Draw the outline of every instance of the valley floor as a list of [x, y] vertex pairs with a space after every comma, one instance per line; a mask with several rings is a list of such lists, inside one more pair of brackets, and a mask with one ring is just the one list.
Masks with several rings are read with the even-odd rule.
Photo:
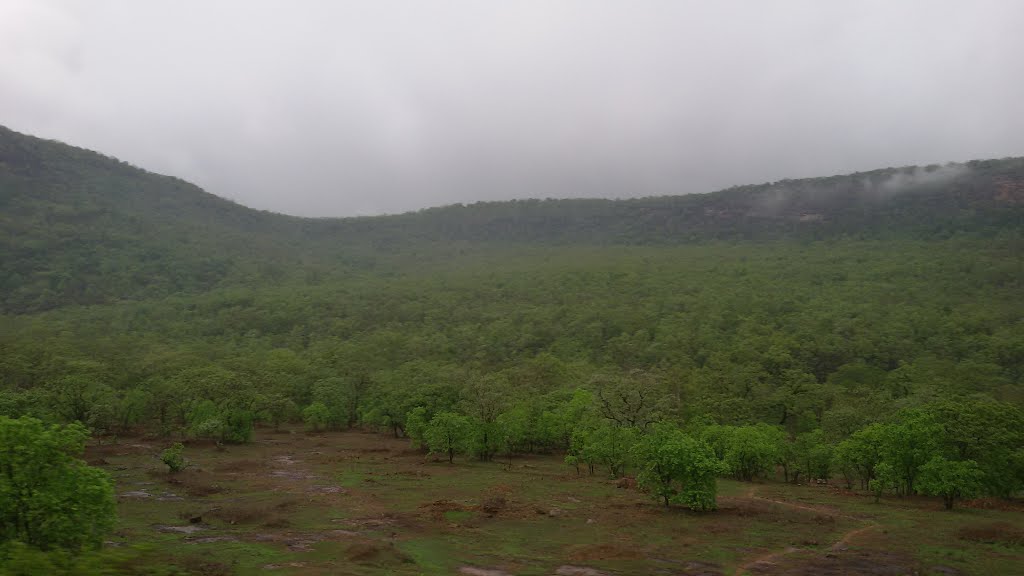
[[703, 515], [659, 505], [628, 482], [577, 473], [554, 455], [517, 457], [510, 461], [479, 462], [457, 458], [453, 465], [411, 449], [408, 441], [362, 432], [311, 434], [299, 431], [259, 431], [251, 444], [218, 449], [210, 444], [191, 444], [184, 451], [192, 466], [171, 476], [156, 456], [166, 445], [147, 439], [122, 439], [118, 443], [89, 446], [87, 460], [111, 472], [117, 481], [120, 527], [108, 546], [138, 546], [140, 565], [160, 564], [194, 574], [462, 574], [472, 576], [502, 576], [508, 574], [582, 576], [650, 574], [681, 575], [863, 574], [882, 575], [920, 574], [967, 575], [1024, 573], [1024, 505], [989, 500], [946, 513], [938, 500], [890, 497], [875, 505], [868, 495], [845, 491], [837, 487], [719, 481], [719, 511]]

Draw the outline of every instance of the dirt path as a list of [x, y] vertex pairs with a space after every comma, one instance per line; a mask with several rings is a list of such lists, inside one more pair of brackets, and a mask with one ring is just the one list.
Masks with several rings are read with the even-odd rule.
[[772, 503], [795, 509], [813, 512], [822, 514], [826, 514], [830, 516], [858, 521], [863, 521], [863, 519], [854, 516], [838, 513], [836, 509], [827, 507], [813, 506], [804, 505], [782, 500], [777, 500], [755, 495], [756, 488], [751, 486], [743, 496], [748, 499], [758, 500]]
[[[755, 495], [756, 488], [752, 486], [743, 497], [748, 499], [765, 501], [791, 508], [825, 514], [837, 517], [860, 521], [865, 520], [847, 515], [837, 514], [832, 510], [827, 508], [810, 506], [762, 497]], [[772, 565], [776, 559], [805, 549], [788, 545], [785, 549], [763, 554], [743, 564], [736, 569], [733, 576], [742, 576], [757, 564], [765, 564]], [[840, 539], [830, 546], [829, 550], [844, 550], [851, 539], [865, 532], [878, 527], [877, 523], [869, 521], [868, 525], [853, 529], [843, 534]]]

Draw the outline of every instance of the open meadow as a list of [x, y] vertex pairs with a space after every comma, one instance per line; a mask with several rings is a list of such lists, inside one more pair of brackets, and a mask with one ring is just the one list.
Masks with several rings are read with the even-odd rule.
[[971, 502], [949, 513], [938, 499], [885, 497], [876, 505], [869, 494], [846, 491], [839, 485], [795, 485], [778, 482], [753, 483], [719, 480], [718, 510], [707, 514], [663, 507], [626, 480], [610, 479], [604, 470], [580, 476], [557, 455], [538, 455], [483, 462], [457, 457], [453, 465], [410, 447], [408, 440], [361, 432], [310, 434], [300, 430], [258, 430], [252, 443], [218, 448], [211, 443], [189, 443], [184, 451], [190, 467], [171, 475], [157, 457], [163, 442], [132, 438], [87, 448], [87, 461], [112, 473], [117, 484], [119, 528], [109, 545], [140, 548], [139, 564], [198, 574], [461, 574], [480, 576], [516, 574], [597, 576], [602, 574], [729, 575], [793, 574], [976, 575], [1021, 573], [1024, 560], [1024, 507], [1018, 502], [991, 500]]

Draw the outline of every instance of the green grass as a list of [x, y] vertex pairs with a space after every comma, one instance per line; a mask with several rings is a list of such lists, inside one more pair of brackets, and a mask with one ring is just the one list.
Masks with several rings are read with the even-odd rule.
[[[147, 546], [146, 562], [162, 562], [187, 572], [211, 574], [259, 574], [271, 566], [276, 574], [454, 574], [463, 566], [498, 569], [514, 574], [550, 575], [561, 565], [583, 566], [620, 574], [650, 573], [698, 563], [727, 575], [756, 558], [792, 547], [798, 551], [773, 559], [779, 569], [797, 574], [821, 570], [820, 562], [842, 563], [855, 556], [928, 574], [934, 566], [950, 566], [968, 575], [1013, 573], [1024, 561], [1024, 548], [1019, 543], [978, 541], [961, 537], [966, 529], [987, 530], [994, 525], [1024, 532], [1024, 515], [1010, 511], [967, 509], [945, 512], [937, 500], [886, 498], [876, 505], [870, 497], [821, 486], [797, 486], [774, 482], [756, 484], [719, 480], [719, 511], [702, 515], [677, 508], [666, 509], [635, 489], [618, 488], [615, 481], [602, 474], [577, 476], [557, 455], [516, 457], [510, 470], [502, 463], [458, 459], [452, 464], [409, 451], [406, 442], [370, 433], [257, 435], [252, 444], [219, 451], [209, 446], [188, 446], [185, 453], [195, 467], [175, 477], [163, 473], [152, 460], [148, 444], [93, 447], [115, 475], [119, 493], [144, 489], [156, 495], [171, 491], [184, 497], [179, 501], [123, 497], [119, 503], [120, 527], [114, 542]], [[192, 535], [157, 531], [158, 525], [185, 526], [198, 515], [203, 530]], [[846, 543], [849, 550], [832, 551], [832, 546], [854, 530], [872, 526]]]

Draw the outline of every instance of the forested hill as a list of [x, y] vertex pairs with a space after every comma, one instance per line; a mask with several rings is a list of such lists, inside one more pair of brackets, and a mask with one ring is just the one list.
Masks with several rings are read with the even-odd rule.
[[0, 243], [0, 311], [18, 314], [74, 304], [90, 304], [206, 291], [218, 287], [292, 281], [316, 282], [371, 270], [381, 257], [427, 259], [472, 245], [677, 244], [709, 241], [893, 237], [940, 238], [955, 235], [989, 235], [1004, 230], [1020, 230], [1024, 221], [1024, 157], [938, 166], [886, 169], [848, 175], [738, 187], [713, 193], [624, 200], [526, 200], [449, 206], [393, 216], [328, 219], [303, 219], [250, 209], [210, 194], [180, 179], [157, 175], [94, 152], [0, 128], [0, 224], [5, 232]]

